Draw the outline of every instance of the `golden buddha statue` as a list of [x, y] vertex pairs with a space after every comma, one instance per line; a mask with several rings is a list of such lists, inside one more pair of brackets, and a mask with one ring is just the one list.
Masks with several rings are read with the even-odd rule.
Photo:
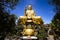
[[[34, 35], [36, 36], [37, 34], [37, 32], [35, 32], [34, 28], [31, 28], [35, 26], [30, 26], [34, 24], [35, 24], [39, 25], [43, 24], [43, 22], [40, 16], [36, 16], [34, 10], [33, 10], [31, 5], [28, 5], [26, 9], [25, 10], [24, 16], [20, 16], [19, 18], [20, 22], [19, 21], [20, 25], [23, 24], [24, 26], [24, 28], [22, 34], [25, 35], [29, 36]], [[28, 25], [28, 26], [27, 27], [27, 25]], [[33, 24], [32, 24], [32, 23], [33, 23]]]
[[27, 18], [33, 18], [31, 17], [36, 15], [35, 14], [34, 10], [32, 10], [32, 6], [30, 5], [28, 5], [27, 9], [25, 11], [25, 16], [27, 16]]
[[[28, 5], [26, 9], [25, 7], [25, 11], [24, 16], [20, 16], [19, 20], [20, 19], [21, 20], [21, 24], [25, 24], [27, 22], [32, 22], [36, 24], [43, 24], [43, 22], [40, 16], [36, 16], [34, 10], [33, 10], [31, 5]], [[26, 20], [29, 19], [31, 20]]]

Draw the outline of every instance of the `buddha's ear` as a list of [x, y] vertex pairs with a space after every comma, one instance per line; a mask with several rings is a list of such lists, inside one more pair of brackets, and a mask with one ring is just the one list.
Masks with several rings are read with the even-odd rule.
[[24, 15], [25, 17], [25, 12]]
[[27, 11], [26, 7], [24, 11], [24, 16], [26, 16], [26, 9]]
[[25, 14], [24, 12], [24, 16], [27, 16], [26, 12]]
[[36, 15], [34, 10], [34, 12], [35, 17]]

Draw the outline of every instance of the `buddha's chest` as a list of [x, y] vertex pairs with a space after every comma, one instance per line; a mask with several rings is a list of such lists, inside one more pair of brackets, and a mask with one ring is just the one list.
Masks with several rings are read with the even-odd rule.
[[35, 13], [31, 10], [28, 10], [27, 9], [26, 14], [31, 16], [32, 15]]

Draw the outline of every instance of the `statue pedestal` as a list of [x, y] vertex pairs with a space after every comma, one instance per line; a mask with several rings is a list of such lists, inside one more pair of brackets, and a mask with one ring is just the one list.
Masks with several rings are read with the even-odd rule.
[[24, 37], [20, 37], [21, 39], [26, 40], [30, 40], [35, 39], [36, 40], [38, 38], [34, 36], [29, 36], [31, 37], [27, 36], [22, 36]]

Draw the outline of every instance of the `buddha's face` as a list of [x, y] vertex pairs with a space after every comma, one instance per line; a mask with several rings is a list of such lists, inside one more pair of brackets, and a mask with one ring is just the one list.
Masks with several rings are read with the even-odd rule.
[[30, 5], [28, 5], [28, 10], [32, 10], [32, 6]]

